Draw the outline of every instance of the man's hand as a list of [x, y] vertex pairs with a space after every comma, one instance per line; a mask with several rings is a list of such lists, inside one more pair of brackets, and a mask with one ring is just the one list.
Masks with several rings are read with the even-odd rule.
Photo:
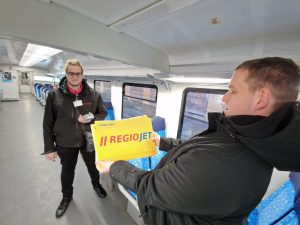
[[55, 161], [55, 160], [57, 156], [57, 152], [53, 152], [46, 154], [46, 157], [48, 160]]
[[113, 161], [96, 161], [96, 167], [101, 174], [109, 173], [110, 171], [110, 169], [111, 165], [115, 162]]
[[94, 116], [92, 115], [94, 114], [90, 113], [88, 114], [87, 114], [84, 116], [83, 116], [80, 114], [78, 118], [78, 121], [81, 123], [90, 123], [92, 119], [88, 119], [87, 116], [86, 115], [89, 115]]
[[156, 143], [154, 144], [159, 147], [160, 143], [160, 136], [156, 133], [154, 131], [154, 136], [152, 137], [152, 141]]

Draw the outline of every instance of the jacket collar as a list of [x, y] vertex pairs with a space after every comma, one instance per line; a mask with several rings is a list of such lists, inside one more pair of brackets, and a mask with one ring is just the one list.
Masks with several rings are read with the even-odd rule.
[[299, 108], [299, 103], [295, 102], [289, 102], [282, 107], [277, 110], [268, 117], [247, 115], [229, 116], [226, 117], [223, 113], [209, 113], [208, 116], [209, 122], [209, 126], [208, 131], [212, 131], [217, 129], [218, 125], [219, 124], [227, 129], [236, 135], [241, 136], [253, 138], [262, 138], [270, 136], [284, 128], [291, 120], [293, 116], [293, 108]]

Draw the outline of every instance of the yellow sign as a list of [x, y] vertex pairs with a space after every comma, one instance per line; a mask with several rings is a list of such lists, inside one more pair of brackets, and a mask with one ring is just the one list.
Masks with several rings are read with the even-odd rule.
[[151, 156], [156, 154], [156, 149], [155, 144], [151, 139], [153, 135], [152, 123], [150, 118], [146, 116], [138, 116], [140, 117], [128, 118], [130, 119], [116, 120], [96, 121], [95, 124], [91, 125], [93, 137], [96, 153], [96, 161], [101, 160], [110, 160], [114, 161], [119, 160], [126, 160], [143, 157]]

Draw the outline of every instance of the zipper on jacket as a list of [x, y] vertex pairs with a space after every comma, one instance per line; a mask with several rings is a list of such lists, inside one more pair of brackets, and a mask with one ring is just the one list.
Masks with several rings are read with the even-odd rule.
[[139, 217], [143, 217], [147, 215], [148, 213], [148, 208], [146, 205], [145, 208], [143, 212], [141, 212], [141, 215], [140, 213]]
[[[77, 116], [80, 116], [78, 115], [77, 115], [76, 110], [74, 107], [75, 111], [75, 117], [76, 131], [76, 144], [78, 148], [82, 146], [79, 146], [79, 136], [77, 135], [79, 135], [78, 131], [80, 130], [78, 128], [79, 124]], [[78, 94], [76, 94], [75, 97], [75, 101], [78, 101]]]
[[238, 138], [238, 135], [234, 134], [235, 133], [230, 132], [230, 137], [235, 140], [239, 139]]

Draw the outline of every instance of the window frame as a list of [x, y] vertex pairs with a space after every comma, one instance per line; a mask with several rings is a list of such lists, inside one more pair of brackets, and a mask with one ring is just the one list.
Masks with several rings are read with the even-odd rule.
[[194, 88], [188, 87], [183, 90], [181, 105], [179, 118], [179, 122], [177, 132], [177, 136], [178, 140], [181, 136], [182, 134], [183, 123], [184, 119], [184, 115], [186, 104], [187, 96], [189, 92], [195, 92], [213, 94], [217, 94], [224, 95], [227, 91], [228, 90], [221, 89], [217, 89], [199, 88]]
[[[95, 79], [93, 83], [94, 85], [94, 90], [96, 90], [96, 82], [98, 81], [102, 82], [106, 82], [112, 84], [112, 82], [108, 80], [101, 80]], [[111, 84], [110, 86], [110, 97], [109, 102], [111, 102], [111, 96], [112, 98], [111, 94], [112, 96], [111, 88]], [[106, 102], [104, 100], [103, 98], [103, 102]], [[99, 92], [101, 96], [102, 97], [101, 93]]]
[[[157, 100], [158, 90], [157, 86], [153, 84], [148, 84], [134, 83], [126, 82], [122, 84], [122, 105], [121, 114], [121, 118], [124, 119], [123, 115], [124, 109], [124, 97], [127, 97], [140, 100], [145, 101], [153, 102], [157, 104]], [[126, 95], [125, 94], [125, 86], [129, 86], [140, 87], [154, 88], [156, 92], [155, 99], [156, 100], [151, 100], [135, 97], [130, 96]], [[155, 111], [155, 116], [156, 114], [156, 110], [157, 106], [156, 104]]]

